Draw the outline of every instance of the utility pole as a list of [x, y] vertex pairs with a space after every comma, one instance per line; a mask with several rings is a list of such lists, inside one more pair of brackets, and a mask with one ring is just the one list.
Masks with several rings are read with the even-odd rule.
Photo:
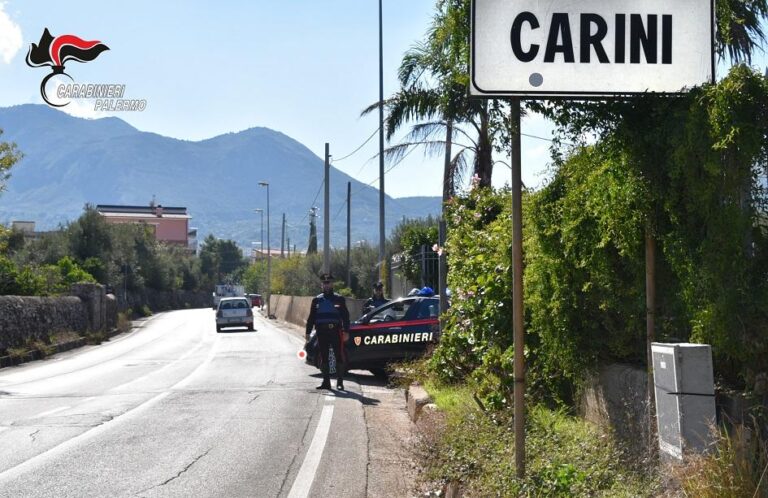
[[285, 230], [286, 218], [285, 213], [283, 213], [282, 217], [282, 221], [281, 242], [281, 259], [284, 258], [285, 236]]
[[329, 188], [330, 156], [329, 151], [329, 144], [325, 142], [325, 159], [324, 182], [324, 234], [323, 257], [323, 273], [330, 273], [330, 245], [329, 241], [330, 235], [330, 225]]
[[348, 182], [347, 189], [347, 241], [346, 256], [347, 278], [347, 287], [351, 289], [351, 182]]
[[290, 237], [286, 237], [287, 243], [286, 248], [287, 246], [287, 255], [289, 259], [291, 255], [291, 250]]
[[269, 182], [258, 182], [259, 186], [266, 187], [267, 197], [267, 294], [266, 298], [267, 304], [267, 318], [271, 318], [271, 251], [270, 228], [270, 212], [269, 189]]
[[379, 185], [380, 188], [379, 197], [379, 276], [382, 281], [386, 278], [385, 259], [385, 196], [384, 163], [384, 133], [383, 86], [383, 32], [382, 9], [382, 0], [379, 0], [379, 96], [379, 174], [380, 178]]
[[264, 209], [259, 208], [254, 210], [260, 214], [261, 225], [260, 234], [261, 234], [260, 241], [260, 248], [261, 258], [259, 259], [263, 259], [264, 255], [264, 219]]

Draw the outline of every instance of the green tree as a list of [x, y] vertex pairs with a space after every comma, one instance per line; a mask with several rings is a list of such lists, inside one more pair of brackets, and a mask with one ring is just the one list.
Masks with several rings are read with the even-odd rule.
[[74, 222], [67, 226], [66, 231], [68, 237], [71, 253], [81, 263], [89, 258], [97, 258], [103, 261], [109, 260], [112, 248], [112, 241], [109, 224], [92, 205], [86, 204], [83, 214]]
[[13, 261], [7, 257], [0, 254], [0, 295], [12, 295], [16, 293], [17, 286], [16, 282], [18, 271]]
[[200, 258], [201, 272], [208, 277], [208, 285], [210, 286], [219, 283], [224, 283], [228, 282], [233, 283], [240, 279], [243, 270], [247, 267], [247, 263], [244, 258], [241, 250], [234, 241], [228, 240], [218, 240], [212, 235], [208, 235], [204, 241], [200, 253]]
[[722, 57], [726, 55], [734, 62], [750, 62], [754, 51], [760, 49], [762, 44], [765, 40], [765, 36], [762, 30], [762, 22], [768, 18], [768, 2], [764, 0], [721, 0], [716, 3], [716, 17], [717, 21], [716, 40], [717, 53]]
[[407, 279], [417, 285], [424, 281], [426, 285], [437, 288], [438, 268], [438, 260], [433, 250], [433, 246], [438, 242], [438, 223], [436, 219], [429, 217], [425, 219], [404, 220], [395, 227], [390, 238], [392, 240], [391, 251], [400, 259], [402, 272]]
[[259, 293], [265, 296], [267, 288], [267, 283], [266, 279], [267, 273], [267, 265], [265, 260], [259, 260], [249, 265], [244, 272], [242, 282], [245, 287], [247, 293]]
[[[2, 193], [6, 188], [7, 183], [10, 178], [10, 170], [16, 163], [22, 159], [23, 155], [16, 147], [15, 143], [4, 142], [0, 142], [0, 193]], [[0, 134], [1, 136], [4, 130], [0, 129]]]
[[0, 254], [14, 254], [24, 249], [25, 241], [24, 232], [14, 229], [7, 229], [0, 225]]
[[82, 268], [70, 257], [64, 257], [57, 263], [58, 270], [62, 278], [62, 284], [67, 286], [78, 283], [95, 283], [96, 281], [93, 276]]

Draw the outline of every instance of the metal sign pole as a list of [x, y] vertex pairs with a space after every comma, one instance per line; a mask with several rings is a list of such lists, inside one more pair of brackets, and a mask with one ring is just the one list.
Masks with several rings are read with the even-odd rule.
[[511, 163], [512, 167], [512, 207], [513, 237], [512, 246], [513, 268], [513, 324], [514, 346], [514, 417], [516, 473], [517, 477], [522, 479], [525, 474], [525, 402], [524, 398], [526, 386], [525, 382], [524, 343], [523, 285], [522, 226], [521, 165], [521, 102], [519, 98], [512, 98], [511, 103], [512, 149]]

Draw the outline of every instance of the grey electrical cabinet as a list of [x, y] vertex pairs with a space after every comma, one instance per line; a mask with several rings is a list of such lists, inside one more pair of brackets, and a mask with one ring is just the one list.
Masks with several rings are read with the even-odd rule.
[[652, 354], [659, 447], [662, 454], [680, 460], [688, 453], [703, 453], [714, 443], [712, 431], [716, 423], [713, 371], [710, 345], [679, 343], [672, 344], [652, 343]]

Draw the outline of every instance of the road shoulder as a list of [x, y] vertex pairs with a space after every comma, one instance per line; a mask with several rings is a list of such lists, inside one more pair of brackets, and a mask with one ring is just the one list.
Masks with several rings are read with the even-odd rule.
[[[368, 440], [367, 497], [415, 496], [415, 481], [417, 477], [417, 468], [412, 450], [416, 440], [416, 427], [408, 416], [403, 389], [386, 385], [386, 381], [372, 375], [365, 371], [353, 371], [348, 375], [348, 379], [358, 383], [364, 397], [379, 400], [374, 404], [363, 404], [363, 411]], [[291, 335], [304, 339], [304, 328], [274, 318], [270, 324]]]

